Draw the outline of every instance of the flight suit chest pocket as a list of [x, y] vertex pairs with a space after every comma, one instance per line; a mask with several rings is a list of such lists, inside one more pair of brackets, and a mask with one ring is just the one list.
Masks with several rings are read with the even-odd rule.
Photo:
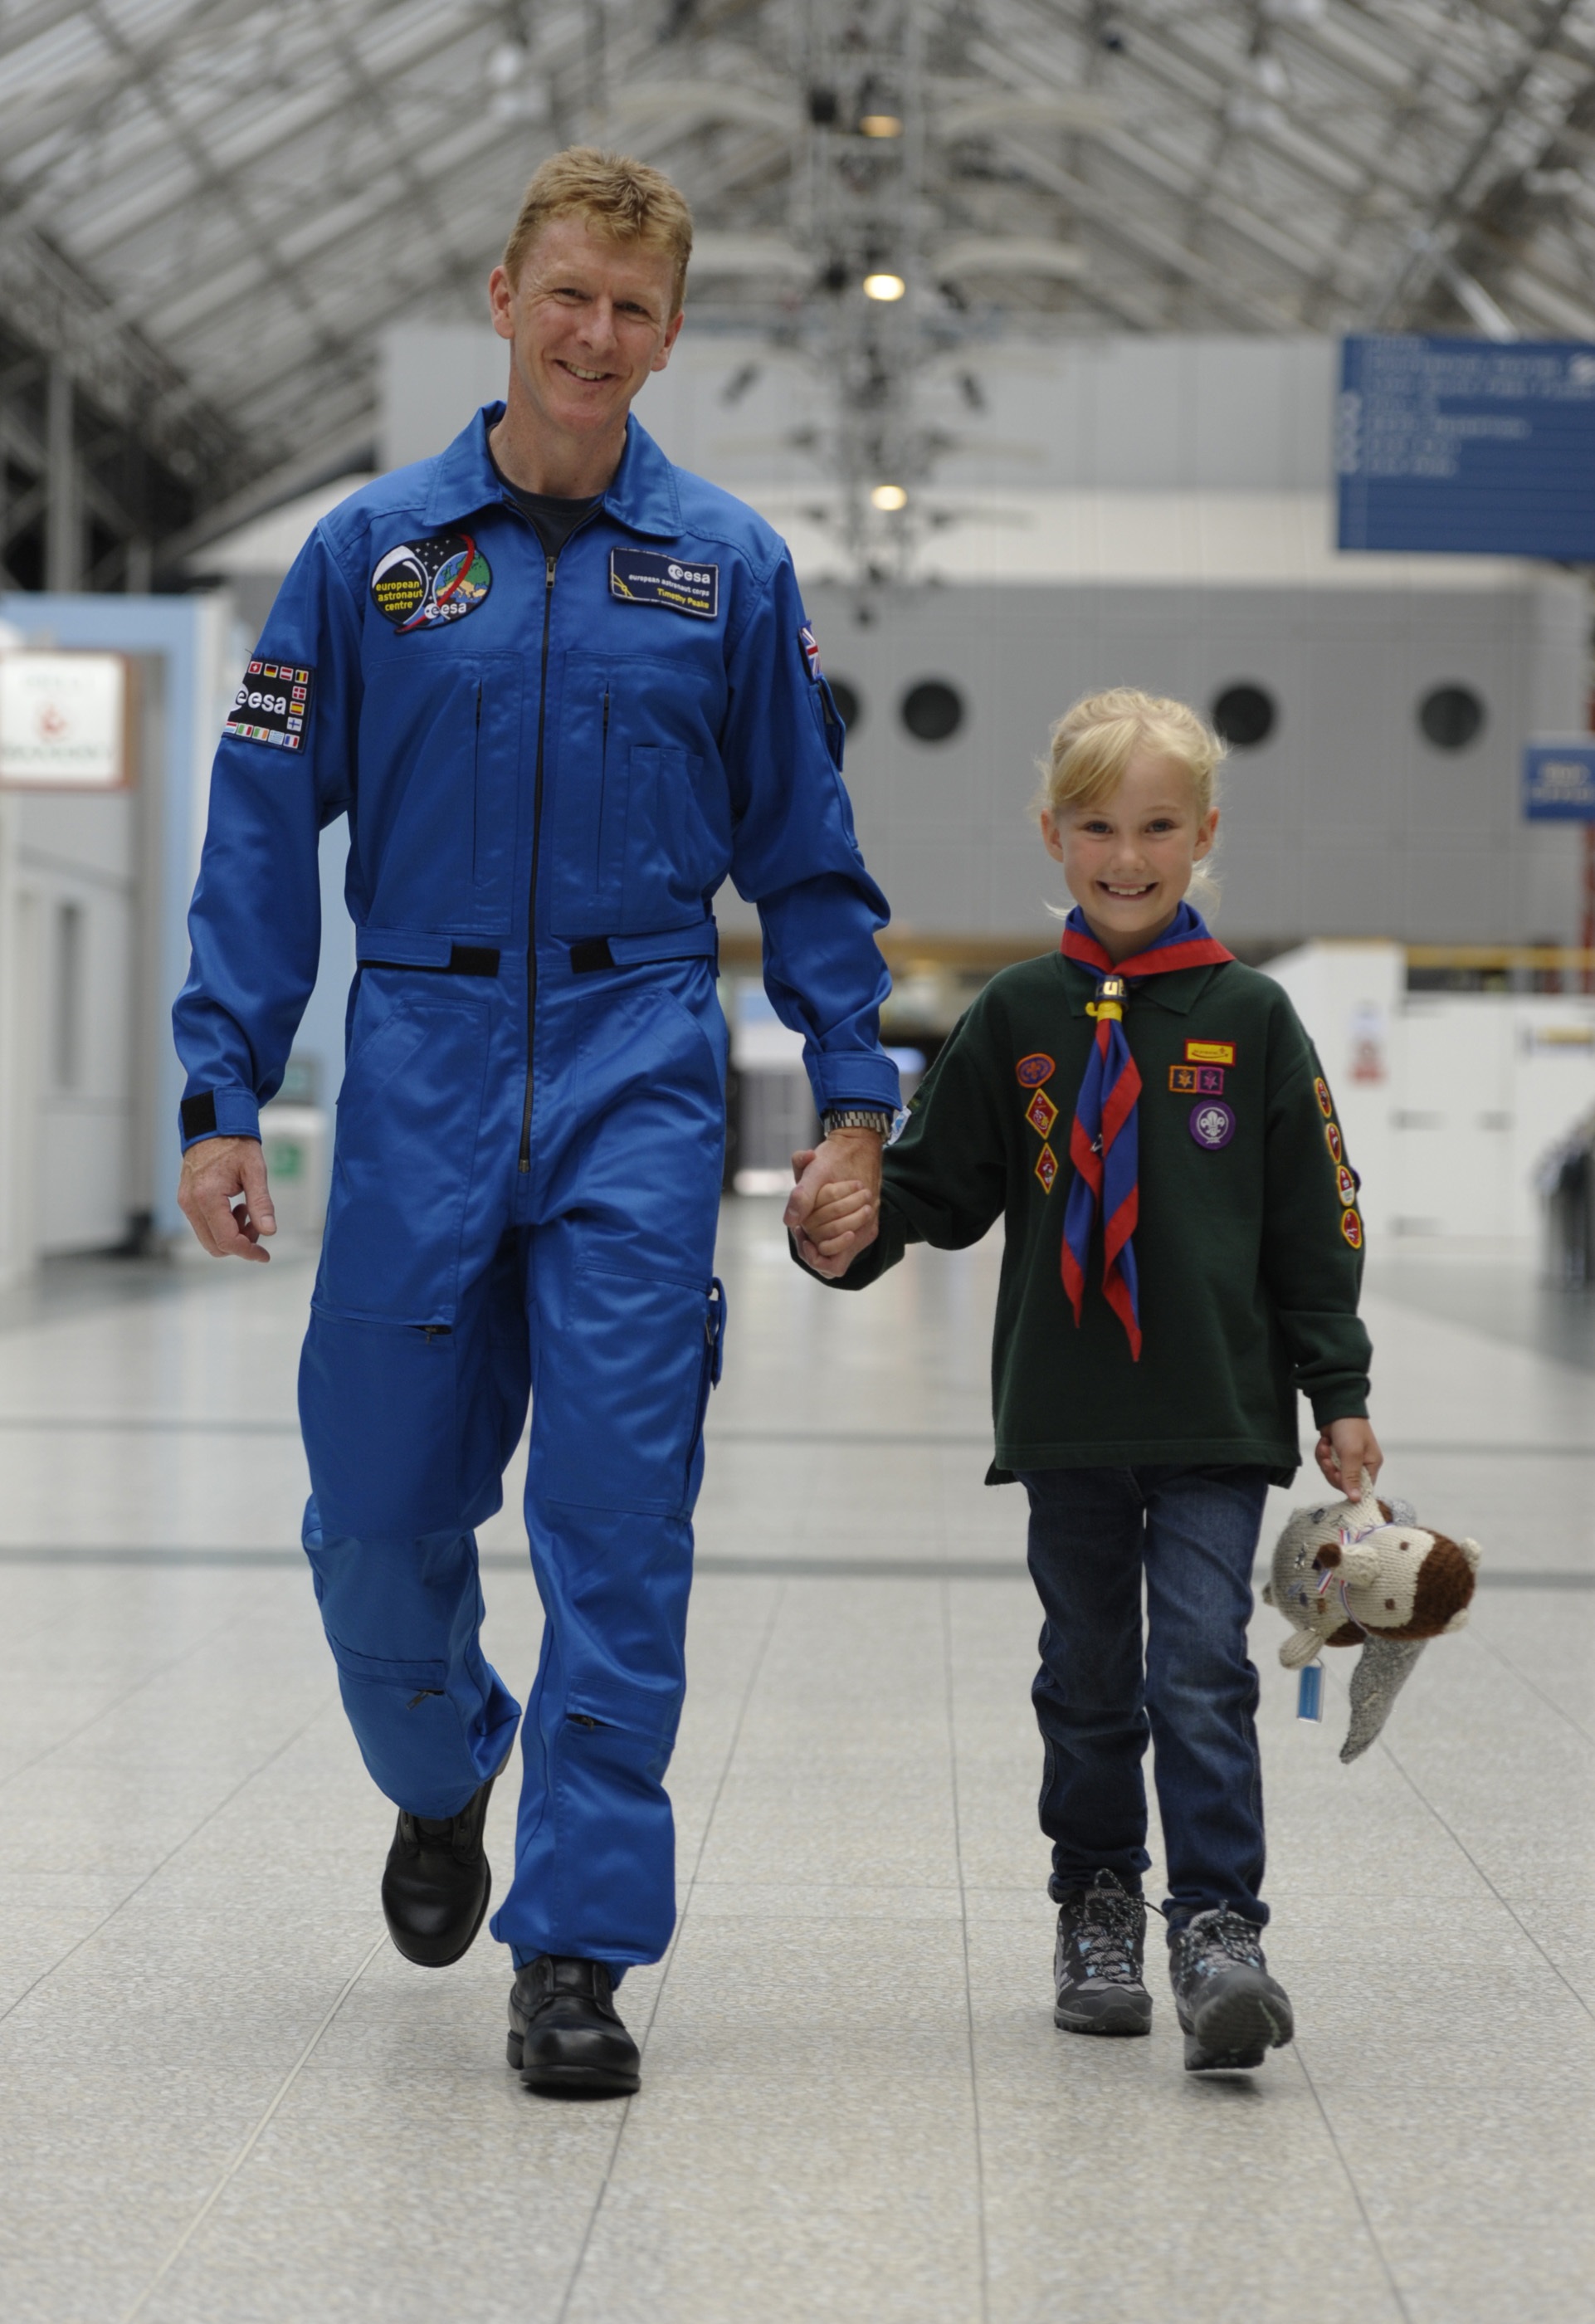
[[369, 917], [375, 925], [404, 928], [455, 928], [476, 934], [509, 933], [512, 918], [520, 785], [521, 667], [514, 656], [466, 656], [419, 638], [405, 654], [390, 654], [368, 676], [361, 733], [358, 834], [371, 898]]
[[707, 758], [669, 733], [673, 724], [692, 732], [691, 715], [680, 711], [681, 674], [668, 664], [640, 658], [572, 653], [566, 662], [560, 704], [552, 816], [555, 855], [551, 883], [552, 931], [560, 937], [641, 934], [680, 927], [701, 914], [704, 897], [724, 879], [731, 856], [730, 802]]

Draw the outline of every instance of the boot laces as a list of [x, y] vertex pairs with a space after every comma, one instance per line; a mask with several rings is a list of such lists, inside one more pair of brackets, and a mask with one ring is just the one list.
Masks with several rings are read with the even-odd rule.
[[1266, 1967], [1258, 1927], [1228, 1908], [1213, 1908], [1194, 1916], [1185, 1932], [1196, 1955], [1220, 1955], [1239, 1964], [1261, 1969]]
[[1144, 1928], [1142, 1899], [1120, 1891], [1100, 1887], [1084, 1892], [1074, 1939], [1074, 1950], [1088, 1975], [1111, 1983], [1139, 1984], [1141, 1975], [1136, 1956], [1136, 1944]]

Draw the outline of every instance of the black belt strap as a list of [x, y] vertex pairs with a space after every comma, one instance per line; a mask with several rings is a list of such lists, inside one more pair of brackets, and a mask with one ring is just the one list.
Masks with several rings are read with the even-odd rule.
[[497, 977], [501, 955], [497, 948], [456, 945], [451, 947], [450, 958], [444, 964], [402, 963], [367, 958], [361, 961], [360, 966], [479, 977]]

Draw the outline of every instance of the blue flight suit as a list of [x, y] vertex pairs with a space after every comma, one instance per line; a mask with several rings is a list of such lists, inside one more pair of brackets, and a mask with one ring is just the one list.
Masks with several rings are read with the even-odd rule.
[[817, 1102], [896, 1106], [897, 1074], [878, 1044], [885, 901], [862, 865], [841, 778], [841, 733], [783, 543], [749, 507], [671, 465], [632, 418], [620, 469], [598, 507], [551, 562], [489, 460], [490, 405], [443, 454], [364, 487], [318, 524], [278, 597], [220, 742], [191, 923], [192, 968], [173, 1015], [187, 1079], [183, 1138], [258, 1133], [258, 1107], [275, 1093], [318, 962], [318, 832], [346, 812], [351, 837], [346, 894], [358, 936], [326, 1236], [300, 1370], [300, 1415], [312, 1484], [303, 1537], [346, 1710], [373, 1778], [396, 1804], [427, 1817], [456, 1813], [509, 1749], [521, 1708], [482, 1655], [476, 1541], [532, 1403], [526, 1516], [546, 1631], [526, 1722], [515, 1876], [492, 1926], [520, 1964], [544, 1951], [625, 1965], [658, 1959], [674, 1927], [674, 1831], [664, 1781], [684, 1694], [684, 1635], [705, 1403], [718, 1368], [724, 1305], [712, 1272], [723, 1157], [725, 1056], [710, 899], [727, 874], [761, 913], [767, 990], [782, 1020], [800, 1032]]

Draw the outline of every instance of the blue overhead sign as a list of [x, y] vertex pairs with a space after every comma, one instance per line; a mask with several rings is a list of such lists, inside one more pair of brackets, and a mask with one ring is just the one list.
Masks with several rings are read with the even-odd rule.
[[1526, 745], [1523, 755], [1523, 798], [1525, 817], [1529, 820], [1566, 821], [1595, 824], [1595, 736], [1573, 740], [1544, 742]]
[[1595, 563], [1595, 345], [1582, 342], [1492, 343], [1436, 337], [1351, 337], [1343, 342], [1336, 448], [1341, 549], [1474, 553]]

